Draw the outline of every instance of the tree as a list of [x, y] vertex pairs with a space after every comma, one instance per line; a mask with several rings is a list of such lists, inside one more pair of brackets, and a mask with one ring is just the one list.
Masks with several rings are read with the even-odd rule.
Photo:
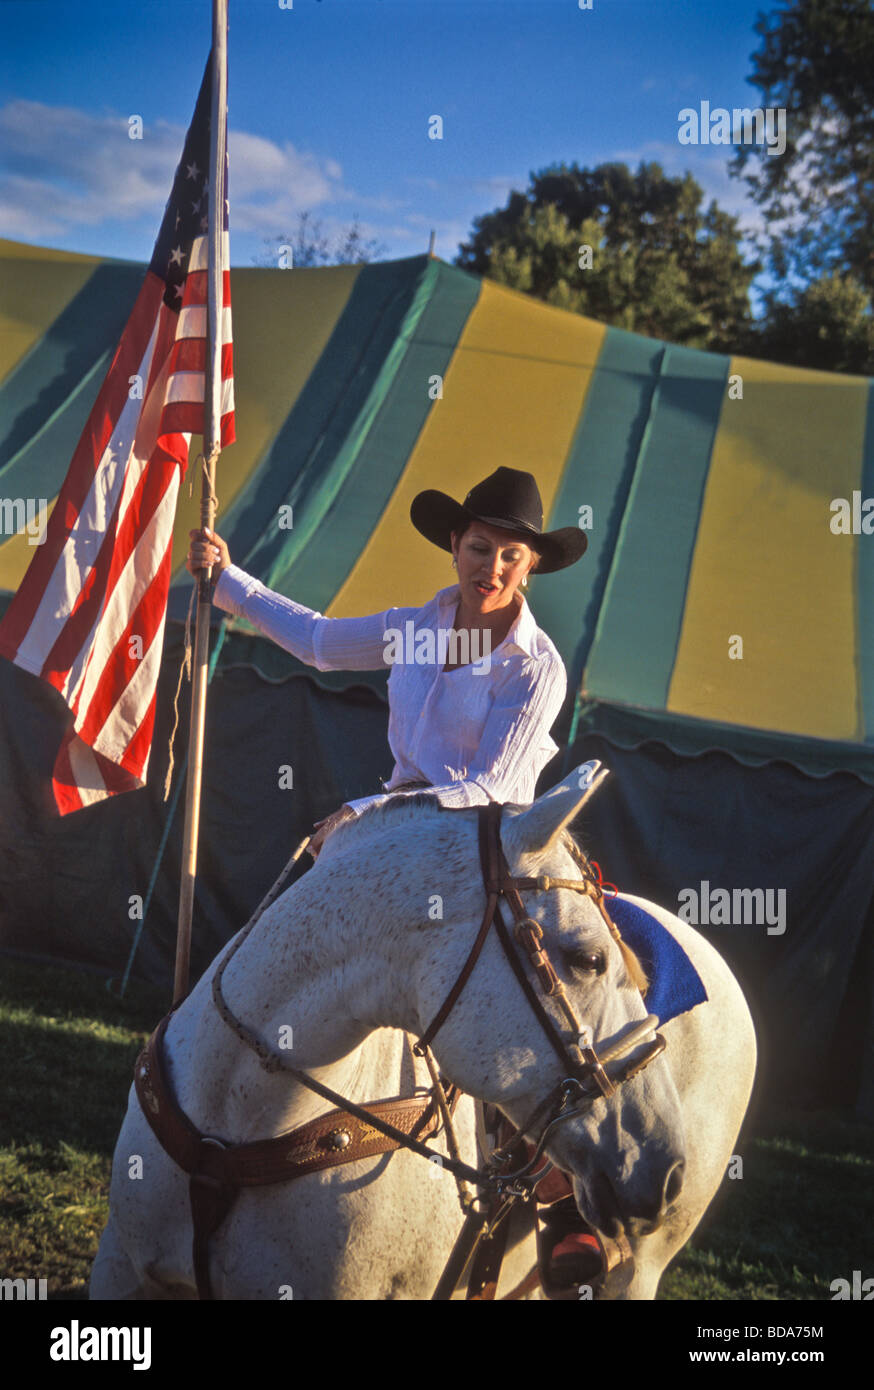
[[[769, 261], [777, 278], [794, 277], [809, 282], [836, 274], [854, 276], [870, 295], [874, 293], [874, 7], [869, 0], [789, 0], [784, 7], [758, 19], [755, 28], [763, 43], [752, 56], [753, 70], [750, 82], [760, 89], [763, 106], [786, 109], [787, 143], [783, 155], [768, 154], [765, 146], [742, 146], [732, 164], [733, 174], [744, 177], [769, 224]], [[791, 278], [784, 292], [791, 299], [794, 289]]]
[[332, 264], [363, 264], [376, 260], [385, 253], [386, 247], [374, 239], [364, 239], [357, 215], [351, 225], [337, 237], [332, 247], [321, 220], [312, 220], [309, 211], [301, 211], [298, 216], [298, 224], [295, 234], [263, 239], [267, 250], [261, 256], [253, 258], [253, 264], [263, 267], [275, 267], [283, 262], [286, 268], [302, 268]]
[[657, 163], [641, 163], [636, 172], [617, 162], [588, 169], [562, 163], [532, 174], [527, 192], [512, 191], [505, 207], [476, 218], [471, 239], [460, 246], [456, 264], [564, 308], [589, 315], [609, 324], [694, 347], [730, 351], [750, 328], [749, 286], [761, 264], [742, 260], [738, 222], [712, 202], [702, 211], [703, 191], [691, 175], [670, 179]]
[[746, 351], [751, 355], [785, 363], [826, 370], [874, 375], [874, 320], [870, 296], [855, 277], [833, 274], [796, 288], [788, 299], [771, 294], [767, 297], [766, 313], [751, 335]]

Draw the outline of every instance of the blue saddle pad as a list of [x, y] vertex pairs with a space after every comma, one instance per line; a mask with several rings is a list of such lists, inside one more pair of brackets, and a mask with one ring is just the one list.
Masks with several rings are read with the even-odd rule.
[[640, 959], [650, 982], [644, 1001], [649, 1011], [658, 1016], [661, 1024], [707, 1000], [708, 996], [700, 976], [686, 953], [666, 928], [649, 912], [620, 896], [606, 898], [607, 909], [623, 938]]

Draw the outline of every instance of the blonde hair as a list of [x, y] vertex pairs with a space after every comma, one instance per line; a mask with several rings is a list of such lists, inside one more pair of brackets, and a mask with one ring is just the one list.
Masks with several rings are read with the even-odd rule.
[[[515, 533], [521, 543], [525, 544], [532, 554], [533, 558], [529, 573], [535, 572], [538, 568], [542, 559], [542, 555], [530, 541], [521, 534], [517, 532]], [[457, 543], [459, 543], [470, 527], [476, 523], [475, 519], [471, 519], [464, 524], [461, 528], [453, 532]]]

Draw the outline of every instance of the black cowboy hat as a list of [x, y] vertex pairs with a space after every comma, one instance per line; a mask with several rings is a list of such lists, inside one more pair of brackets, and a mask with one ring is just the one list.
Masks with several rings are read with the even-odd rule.
[[420, 493], [412, 500], [410, 514], [413, 524], [428, 540], [446, 550], [451, 551], [451, 533], [463, 529], [474, 520], [515, 532], [541, 555], [536, 573], [551, 573], [575, 563], [587, 548], [587, 536], [579, 527], [564, 527], [551, 532], [542, 532], [543, 514], [541, 497], [534, 477], [530, 473], [500, 466], [494, 473], [471, 489], [462, 505], [441, 491], [429, 490]]

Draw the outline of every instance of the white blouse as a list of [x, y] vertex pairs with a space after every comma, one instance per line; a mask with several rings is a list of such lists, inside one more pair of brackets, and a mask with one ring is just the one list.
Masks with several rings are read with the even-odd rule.
[[[446, 644], [461, 595], [457, 584], [442, 590], [422, 608], [395, 608], [359, 618], [329, 619], [273, 591], [232, 564], [220, 573], [213, 602], [224, 611], [242, 617], [300, 660], [320, 670], [372, 670], [390, 667], [388, 740], [396, 762], [385, 792], [410, 779], [424, 780], [443, 806], [460, 808], [496, 801], [531, 804], [539, 772], [559, 749], [548, 733], [565, 699], [567, 680], [562, 658], [548, 636], [538, 628], [524, 597], [515, 621], [503, 641], [487, 655], [473, 648], [471, 663], [446, 671]], [[356, 812], [388, 798], [384, 793], [346, 803]]]

